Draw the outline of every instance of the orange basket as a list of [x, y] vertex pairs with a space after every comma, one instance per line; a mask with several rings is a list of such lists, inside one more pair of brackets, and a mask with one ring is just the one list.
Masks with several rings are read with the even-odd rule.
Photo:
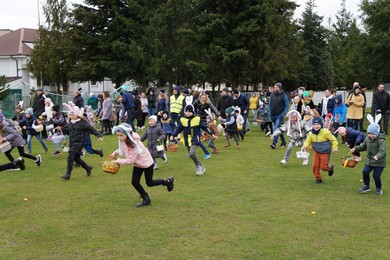
[[178, 149], [178, 144], [172, 143], [171, 143], [167, 145], [167, 150], [170, 152], [176, 152]]
[[110, 157], [106, 160], [102, 162], [103, 171], [110, 174], [115, 174], [119, 171], [120, 167], [120, 165], [116, 163], [112, 162], [117, 158], [112, 158]]
[[354, 160], [350, 157], [342, 157], [341, 159], [341, 163], [344, 168], [346, 167], [353, 168], [358, 164], [358, 162]]

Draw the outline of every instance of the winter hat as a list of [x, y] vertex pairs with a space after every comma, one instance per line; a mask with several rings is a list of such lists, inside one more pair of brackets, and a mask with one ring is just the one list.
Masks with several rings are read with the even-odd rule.
[[59, 112], [60, 108], [59, 105], [54, 105], [52, 108], [53, 111], [58, 112]]
[[367, 133], [369, 133], [373, 134], [377, 136], [380, 134], [380, 125], [378, 124], [381, 119], [382, 115], [380, 114], [376, 115], [375, 118], [375, 122], [374, 120], [372, 116], [373, 115], [368, 114], [367, 117], [367, 118], [370, 123], [370, 124], [367, 129]]
[[179, 94], [180, 92], [180, 87], [176, 86], [172, 88], [174, 89], [172, 90], [176, 90]]
[[310, 97], [310, 92], [308, 91], [304, 91], [303, 93], [303, 97], [306, 98]]
[[234, 89], [236, 90], [233, 90], [233, 94], [239, 94], [239, 90], [238, 89]]
[[5, 119], [3, 114], [4, 113], [0, 112], [0, 122], [1, 124], [4, 120]]
[[189, 95], [190, 93], [188, 89], [186, 87], [183, 91], [184, 94]]
[[276, 82], [274, 86], [279, 87], [281, 90], [282, 88], [282, 84], [279, 82], [277, 82], [277, 84]]
[[229, 92], [228, 88], [226, 87], [225, 86], [222, 90], [222, 91], [227, 92]]
[[194, 113], [195, 110], [193, 105], [192, 104], [188, 104], [188, 106], [187, 104], [184, 110], [185, 112], [189, 112]]
[[[142, 150], [135, 140], [133, 139], [132, 134], [133, 131], [131, 125], [130, 125], [126, 123], [123, 123], [117, 126], [114, 126], [112, 130], [112, 134], [117, 134], [115, 133], [120, 132], [124, 134], [135, 144], [137, 151], [138, 154], [142, 154], [143, 152]], [[124, 154], [121, 141], [119, 139], [119, 155], [121, 156], [125, 155]]]
[[233, 112], [233, 108], [232, 107], [228, 107], [225, 111], [225, 113], [229, 114], [230, 116]]
[[27, 108], [25, 112], [25, 114], [33, 115], [34, 113], [32, 108]]
[[153, 115], [149, 117], [148, 120], [155, 120], [153, 121], [157, 122], [157, 116], [155, 115]]
[[320, 124], [322, 129], [323, 125], [323, 122], [321, 118], [319, 117], [314, 117], [312, 120], [312, 124], [314, 125], [316, 123]]

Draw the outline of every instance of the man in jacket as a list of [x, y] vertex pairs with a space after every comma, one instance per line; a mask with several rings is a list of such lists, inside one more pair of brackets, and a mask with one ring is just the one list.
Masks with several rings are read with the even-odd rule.
[[218, 101], [217, 108], [220, 114], [223, 119], [227, 119], [226, 118], [225, 110], [230, 107], [233, 106], [233, 99], [231, 95], [230, 96], [229, 91], [227, 87], [226, 87], [222, 89], [221, 95]]
[[135, 105], [135, 101], [133, 95], [132, 95], [130, 86], [127, 84], [126, 84], [121, 87], [123, 91], [122, 98], [123, 109], [126, 111], [127, 115], [127, 123], [131, 125], [132, 129], [136, 129], [134, 125], [134, 117]]
[[383, 84], [379, 84], [378, 89], [377, 87], [377, 92], [374, 93], [373, 98], [374, 108], [375, 114], [382, 114], [382, 117], [380, 123], [379, 121], [379, 125], [381, 125], [382, 132], [384, 132], [387, 136], [388, 132], [388, 124], [390, 117], [390, 96], [389, 94], [385, 89]]
[[[275, 83], [274, 87], [274, 91], [271, 95], [269, 101], [268, 108], [269, 106], [269, 112], [273, 126], [273, 131], [274, 131], [282, 125], [284, 116], [287, 112], [289, 108], [289, 103], [288, 98], [284, 91], [282, 89], [282, 84], [278, 82], [279, 83]], [[278, 136], [274, 136], [273, 143], [269, 146], [273, 149], [275, 149], [278, 141]], [[281, 142], [281, 147], [285, 147], [286, 143], [285, 138], [283, 134], [280, 135], [281, 139], [282, 143]]]
[[182, 111], [184, 107], [184, 102], [185, 98], [184, 96], [180, 94], [180, 88], [177, 86], [176, 85], [173, 89], [173, 95], [170, 96], [169, 101], [169, 106], [168, 104], [171, 120], [176, 126], [179, 124], [180, 124], [180, 117], [182, 113]]

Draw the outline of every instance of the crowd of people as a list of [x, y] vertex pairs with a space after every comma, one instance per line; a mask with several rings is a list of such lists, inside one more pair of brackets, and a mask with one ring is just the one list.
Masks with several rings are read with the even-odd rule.
[[[119, 98], [115, 99], [109, 92], [105, 91], [97, 96], [93, 95], [85, 103], [80, 90], [75, 91], [73, 101], [63, 104], [64, 111], [39, 89], [31, 92], [31, 101], [27, 107], [21, 102], [15, 107], [15, 117], [6, 120], [0, 111], [1, 143], [9, 143], [9, 149], [4, 153], [10, 162], [0, 166], [0, 170], [25, 170], [24, 158], [31, 159], [40, 167], [42, 160], [41, 155], [33, 155], [32, 138], [35, 137], [47, 153], [49, 149], [43, 139], [53, 141], [54, 151], [51, 155], [56, 156], [64, 152], [60, 144], [65, 140], [68, 146], [67, 167], [62, 179], [69, 180], [74, 166], [83, 167], [88, 178], [92, 173], [92, 168], [82, 158], [85, 152], [103, 157], [103, 149], [94, 149], [90, 135], [95, 135], [101, 142], [104, 135], [116, 134], [118, 138], [119, 149], [111, 153], [110, 158], [116, 164], [133, 164], [132, 184], [143, 199], [136, 207], [148, 206], [152, 201], [140, 183], [141, 174], [145, 174], [147, 186], [167, 186], [168, 191], [173, 191], [175, 177], [153, 180], [153, 172], [158, 169], [158, 159], [168, 162], [166, 151], [169, 144], [182, 142], [187, 149], [187, 155], [195, 165], [195, 174], [201, 176], [207, 170], [196, 154], [197, 147], [201, 147], [204, 161], [220, 151], [214, 142], [220, 132], [224, 135], [225, 141], [224, 149], [230, 149], [233, 139], [237, 150], [243, 148], [241, 143], [252, 127], [259, 127], [263, 133], [271, 139], [270, 149], [276, 149], [280, 137], [280, 147], [286, 147], [286, 152], [280, 163], [286, 165], [295, 146], [300, 148], [302, 152], [313, 151], [312, 171], [317, 184], [324, 182], [319, 170], [327, 171], [329, 176], [333, 176], [334, 170], [329, 154], [338, 150], [338, 134], [342, 143], [350, 147], [355, 161], [361, 161], [360, 152], [367, 151], [367, 157], [363, 171], [364, 186], [359, 191], [364, 193], [370, 190], [369, 172], [373, 171], [377, 194], [382, 195], [381, 173], [386, 165], [386, 148], [385, 137], [388, 133], [388, 123], [390, 116], [390, 96], [381, 83], [374, 95], [373, 105], [376, 116], [375, 120], [369, 115], [370, 124], [367, 129], [368, 135], [363, 127], [364, 111], [366, 104], [365, 89], [355, 82], [345, 101], [332, 89], [327, 89], [319, 104], [315, 105], [312, 99], [314, 92], [299, 88], [288, 96], [284, 91], [281, 83], [276, 83], [265, 92], [253, 93], [249, 97], [237, 89], [223, 88], [216, 102], [210, 92], [197, 89], [174, 87], [171, 96], [160, 90], [158, 95], [153, 87], [146, 92], [139, 93], [130, 82], [121, 86]], [[10, 153], [16, 147], [20, 156], [16, 161]], [[309, 164], [309, 157], [304, 157], [303, 165]], [[142, 141], [147, 141], [146, 148]], [[125, 159], [117, 158], [124, 155]]]

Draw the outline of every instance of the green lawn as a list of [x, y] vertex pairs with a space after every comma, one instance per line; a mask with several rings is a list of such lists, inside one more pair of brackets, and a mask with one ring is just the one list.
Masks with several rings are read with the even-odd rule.
[[[159, 160], [159, 168], [155, 173], [155, 179], [175, 175], [175, 189], [170, 193], [163, 187], [145, 187], [152, 200], [152, 205], [144, 208], [133, 207], [140, 199], [130, 182], [132, 166], [123, 166], [117, 175], [102, 173], [100, 156], [88, 155], [83, 159], [94, 167], [92, 176], [87, 178], [83, 170], [76, 167], [69, 182], [59, 178], [65, 171], [67, 153], [53, 158], [50, 154], [54, 151], [51, 143], [49, 154], [43, 154], [43, 163], [39, 168], [30, 160], [26, 161], [27, 171], [10, 172], [6, 171], [0, 173], [0, 259], [101, 259], [105, 258], [122, 259], [243, 259], [388, 259], [390, 244], [389, 233], [390, 227], [389, 178], [386, 169], [382, 176], [384, 196], [377, 196], [373, 190], [366, 194], [360, 194], [362, 162], [354, 168], [342, 168], [340, 157], [348, 153], [347, 147], [340, 146], [338, 153], [332, 154], [331, 160], [335, 165], [335, 174], [331, 178], [324, 173], [324, 184], [315, 185], [310, 165], [304, 166], [295, 157], [296, 147], [286, 167], [279, 165], [285, 150], [280, 148], [273, 150], [269, 149], [270, 141], [257, 129], [251, 129], [238, 151], [234, 145], [225, 149], [222, 135], [216, 142], [220, 149], [220, 153], [203, 162], [207, 170], [204, 176], [196, 176], [193, 162], [185, 156], [186, 150], [182, 145], [177, 153], [168, 153], [169, 162], [165, 165]], [[107, 136], [103, 142], [93, 141], [96, 148], [103, 147], [106, 156], [118, 146], [115, 136]], [[39, 144], [34, 141], [33, 152], [44, 152]], [[204, 156], [198, 148], [198, 157]], [[7, 159], [2, 155], [2, 164]]]

